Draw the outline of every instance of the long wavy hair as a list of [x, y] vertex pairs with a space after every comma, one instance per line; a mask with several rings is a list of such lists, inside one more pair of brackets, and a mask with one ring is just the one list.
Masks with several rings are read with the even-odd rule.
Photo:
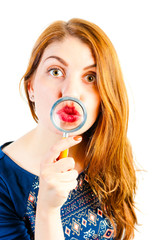
[[36, 42], [32, 52], [27, 70], [22, 79], [29, 106], [34, 120], [38, 123], [38, 118], [36, 115], [34, 102], [30, 101], [28, 93], [28, 85], [32, 75], [37, 68], [44, 50], [51, 42], [62, 41], [65, 37], [70, 36], [76, 37], [88, 45], [91, 50], [97, 65], [97, 85], [101, 98], [101, 107], [99, 115], [94, 125], [85, 133], [83, 138], [85, 142], [83, 149], [85, 148], [85, 157], [84, 161], [85, 167], [89, 166], [87, 171], [90, 184], [93, 190], [98, 197], [102, 207], [103, 212], [109, 217], [113, 225], [116, 239], [121, 239], [123, 235], [124, 240], [132, 239], [134, 236], [134, 231], [137, 220], [135, 212], [134, 199], [136, 188], [136, 176], [131, 146], [127, 137], [128, 119], [129, 111], [127, 94], [119, 62], [116, 52], [111, 42], [107, 36], [97, 25], [82, 19], [72, 19], [67, 22], [61, 21], [57, 21], [48, 26], [40, 36]]

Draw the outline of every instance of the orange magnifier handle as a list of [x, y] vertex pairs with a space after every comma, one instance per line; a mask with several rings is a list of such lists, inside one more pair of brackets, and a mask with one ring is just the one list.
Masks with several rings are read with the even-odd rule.
[[68, 155], [68, 149], [67, 149], [63, 151], [62, 151], [59, 156], [59, 159], [66, 158]]

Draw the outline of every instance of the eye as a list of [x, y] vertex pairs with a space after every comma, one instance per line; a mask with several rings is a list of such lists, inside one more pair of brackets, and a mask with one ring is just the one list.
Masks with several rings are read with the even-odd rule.
[[59, 69], [57, 68], [53, 68], [49, 70], [49, 72], [52, 76], [57, 77], [62, 77], [63, 75], [62, 71]]
[[85, 76], [85, 80], [90, 83], [97, 81], [96, 80], [96, 74], [89, 74]]

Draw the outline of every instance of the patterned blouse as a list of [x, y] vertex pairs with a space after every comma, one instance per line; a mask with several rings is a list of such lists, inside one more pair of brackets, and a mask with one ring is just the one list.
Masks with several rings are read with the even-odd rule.
[[[0, 149], [0, 240], [34, 240], [36, 206], [39, 187], [39, 177], [29, 172], [22, 168], [13, 161]], [[61, 217], [64, 234], [66, 240], [83, 240], [96, 239], [94, 240], [102, 239], [106, 240], [107, 239], [113, 240], [113, 228], [108, 218], [103, 213], [97, 197], [93, 192], [89, 184], [87, 173], [83, 172], [78, 175], [78, 183], [76, 189], [72, 190], [69, 195], [67, 200], [61, 208]]]

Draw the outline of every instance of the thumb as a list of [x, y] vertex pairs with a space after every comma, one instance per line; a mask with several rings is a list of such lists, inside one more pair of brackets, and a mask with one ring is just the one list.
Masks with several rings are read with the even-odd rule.
[[81, 142], [82, 141], [82, 137], [80, 136], [75, 136], [73, 137], [74, 136], [66, 138], [65, 138], [58, 141], [54, 144], [55, 145], [51, 147], [49, 152], [43, 162], [47, 163], [51, 163], [55, 162], [58, 157], [59, 157], [60, 153], [66, 149], [67, 149]]

